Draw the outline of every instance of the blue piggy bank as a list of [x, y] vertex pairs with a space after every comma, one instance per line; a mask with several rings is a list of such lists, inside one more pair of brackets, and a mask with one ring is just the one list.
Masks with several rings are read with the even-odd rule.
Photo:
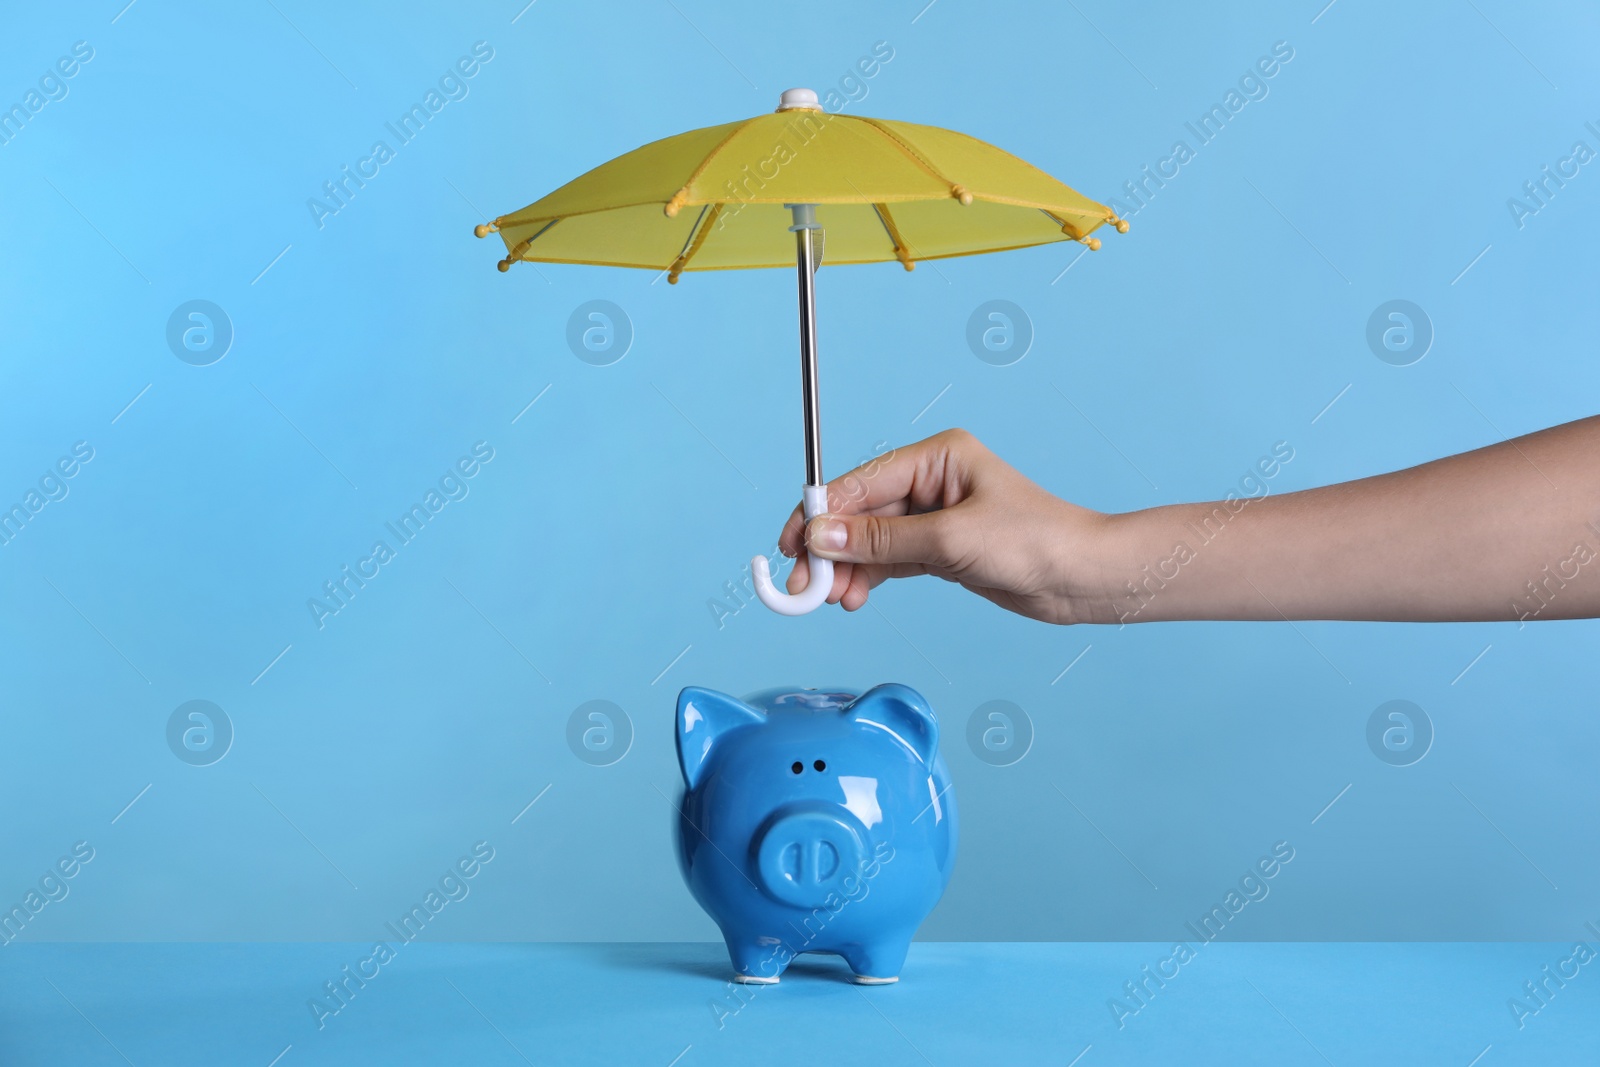
[[688, 888], [724, 934], [737, 982], [775, 984], [790, 961], [802, 951], [842, 955], [860, 984], [896, 982], [914, 933], [939, 899], [951, 875], [957, 839], [956, 808], [948, 771], [938, 752], [938, 726], [932, 710], [920, 695], [904, 685], [884, 684], [865, 692], [771, 689], [742, 700], [705, 688], [685, 688], [677, 701], [676, 745], [686, 788], [678, 822], [678, 858]]

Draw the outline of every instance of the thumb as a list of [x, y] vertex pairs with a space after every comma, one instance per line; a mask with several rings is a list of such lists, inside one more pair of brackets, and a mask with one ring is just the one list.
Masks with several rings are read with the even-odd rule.
[[807, 525], [807, 548], [819, 556], [837, 561], [870, 564], [891, 564], [908, 563], [947, 568], [952, 565], [952, 551], [948, 517], [945, 512], [938, 511], [915, 516], [820, 515]]

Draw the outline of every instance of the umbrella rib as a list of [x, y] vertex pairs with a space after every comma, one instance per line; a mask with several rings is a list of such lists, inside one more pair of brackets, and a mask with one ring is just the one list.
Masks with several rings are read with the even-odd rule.
[[941, 173], [929, 162], [886, 127], [878, 120], [861, 116], [860, 120], [875, 129], [898, 148], [909, 158], [930, 175], [951, 187], [952, 195], [959, 196], [956, 190], [963, 188]]
[[559, 216], [552, 220], [523, 242], [524, 247], [529, 245], [561, 220]]
[[1087, 231], [1071, 226], [1052, 212], [1041, 208], [1040, 211], [1061, 227], [1061, 232], [1073, 240], [1083, 244], [1091, 251], [1098, 251], [1101, 243], [1099, 239], [1088, 235], [1092, 232], [1092, 228]]
[[1054, 212], [1044, 209], [1040, 209], [1042, 214], [1049, 218], [1057, 225], [1061, 228], [1062, 232], [1078, 240], [1081, 235], [1075, 231], [1075, 228], [1071, 228], [1067, 222], [1059, 217]]
[[513, 261], [522, 261], [523, 256], [534, 241], [556, 224], [561, 221], [561, 217], [556, 217], [542, 227], [534, 234], [520, 242], [508, 252], [505, 262], [507, 266]]
[[[1085, 209], [1062, 206], [1054, 206], [1050, 208], [1038, 208], [1048, 214], [1055, 212], [1076, 215], [1084, 218], [1098, 220], [1104, 222], [1112, 222], [1116, 219], [1114, 213], [1109, 214]], [[1022, 206], [1019, 201], [1018, 206]]]
[[907, 271], [914, 269], [914, 263], [909, 252], [890, 214], [887, 204], [881, 203], [873, 203], [873, 208], [890, 239], [892, 243], [896, 257], [902, 264]]
[[670, 217], [688, 202], [690, 188], [720, 152], [734, 138], [762, 116], [755, 116], [740, 123], [702, 159], [700, 163], [690, 174], [682, 186], [665, 204], [665, 213]]
[[693, 232], [691, 242], [674, 262], [669, 270], [668, 280], [670, 284], [676, 284], [681, 274], [690, 260], [699, 250], [709, 235], [712, 224], [720, 212], [723, 205], [719, 202], [702, 209], [701, 218], [697, 220], [697, 227]]
[[679, 259], [685, 258], [689, 253], [699, 227], [711, 205], [703, 205], [700, 211], [686, 236], [683, 246], [680, 250]]

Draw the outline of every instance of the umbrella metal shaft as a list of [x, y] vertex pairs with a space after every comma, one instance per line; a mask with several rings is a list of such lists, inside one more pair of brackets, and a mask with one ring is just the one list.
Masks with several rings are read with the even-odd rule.
[[799, 324], [806, 474], [806, 485], [817, 486], [824, 485], [821, 449], [814, 285], [814, 230], [808, 227], [796, 230], [798, 269]]

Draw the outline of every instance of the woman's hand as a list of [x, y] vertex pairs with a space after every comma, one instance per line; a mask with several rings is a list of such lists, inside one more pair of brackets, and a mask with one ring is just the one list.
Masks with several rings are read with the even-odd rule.
[[835, 562], [833, 587], [827, 600], [854, 612], [867, 602], [870, 590], [889, 578], [928, 574], [953, 581], [1011, 611], [1047, 622], [1114, 621], [1109, 618], [1090, 618], [1099, 575], [1087, 547], [1096, 542], [1106, 516], [1062, 501], [1028, 480], [964, 430], [952, 429], [881, 456], [829, 483], [829, 513], [806, 523], [798, 506], [781, 532], [780, 551], [798, 558], [787, 584], [791, 593], [804, 589], [810, 574], [803, 547]]

